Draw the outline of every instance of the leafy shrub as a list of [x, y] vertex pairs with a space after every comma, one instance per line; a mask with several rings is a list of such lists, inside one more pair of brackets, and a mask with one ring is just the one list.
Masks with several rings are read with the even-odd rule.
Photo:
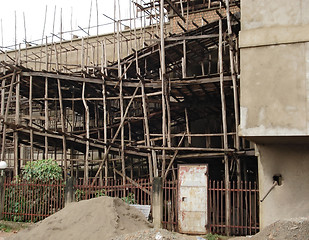
[[57, 162], [51, 159], [44, 160], [43, 158], [42, 160], [37, 160], [32, 162], [28, 162], [26, 165], [24, 171], [23, 169], [22, 175], [23, 179], [28, 180], [37, 180], [44, 181], [57, 180], [61, 180], [62, 178], [62, 171], [61, 167], [57, 164]]
[[55, 182], [62, 180], [62, 169], [56, 162], [50, 159], [46, 160], [37, 160], [27, 164], [22, 172], [22, 177], [18, 177], [12, 182], [13, 184], [5, 188], [5, 210], [11, 214], [5, 216], [5, 220], [8, 220], [18, 222], [30, 220], [28, 215], [24, 215], [25, 211], [36, 214], [38, 215], [31, 216], [31, 221], [35, 222], [43, 219], [45, 215], [49, 215], [60, 209], [60, 202], [63, 201], [63, 194], [64, 186], [61, 181], [60, 185], [55, 185]]
[[123, 201], [129, 204], [136, 204], [135, 195], [134, 193], [129, 193], [127, 197], [120, 198], [123, 200]]
[[208, 240], [219, 240], [220, 239], [218, 234], [215, 234], [209, 233], [204, 237]]

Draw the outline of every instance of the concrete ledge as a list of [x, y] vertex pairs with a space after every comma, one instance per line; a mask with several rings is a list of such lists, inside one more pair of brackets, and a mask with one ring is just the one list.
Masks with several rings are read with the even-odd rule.
[[309, 25], [305, 25], [301, 26], [291, 26], [263, 28], [254, 29], [242, 31], [240, 33], [240, 48], [248, 48], [273, 45], [286, 44], [309, 42]]

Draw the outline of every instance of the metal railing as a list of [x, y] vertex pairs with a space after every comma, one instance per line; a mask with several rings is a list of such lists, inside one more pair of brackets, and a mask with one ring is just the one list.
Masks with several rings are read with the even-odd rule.
[[177, 181], [165, 181], [163, 187], [163, 216], [163, 228], [164, 228], [171, 231], [177, 231], [178, 227], [178, 203], [177, 205], [178, 199], [178, 194]]
[[128, 203], [144, 205], [151, 205], [151, 192], [152, 186], [149, 179], [142, 179], [134, 180], [135, 184], [127, 183], [124, 185], [121, 179], [113, 180], [115, 179], [109, 179], [105, 183], [104, 179], [101, 183], [97, 180], [92, 186], [92, 182], [90, 179], [88, 184], [84, 183], [83, 179], [79, 179], [74, 186], [75, 190], [75, 200], [77, 201], [94, 198], [95, 197], [104, 196], [117, 197], [122, 199]]
[[[207, 230], [213, 233], [225, 234], [228, 227], [231, 235], [241, 235], [254, 234], [259, 231], [259, 192], [256, 182], [230, 182], [230, 187], [226, 189], [223, 181], [209, 181], [208, 186], [208, 219]], [[42, 182], [36, 181], [14, 180], [7, 178], [3, 184], [4, 190], [4, 206], [2, 214], [5, 220], [26, 222], [29, 221], [34, 222], [39, 221], [60, 210], [64, 207], [65, 199], [65, 183], [61, 181]], [[74, 187], [74, 195], [75, 201], [83, 200], [101, 196], [106, 196], [122, 198], [126, 203], [145, 205], [151, 205], [152, 197], [152, 185], [149, 179], [142, 179], [134, 180], [134, 183], [127, 183], [124, 185], [121, 180], [116, 180], [110, 179], [106, 182], [95, 182], [92, 186], [90, 183], [85, 184], [82, 179], [75, 182]], [[163, 188], [163, 227], [171, 231], [178, 231], [178, 186], [177, 181], [165, 181]], [[231, 208], [230, 213], [230, 226], [226, 226], [225, 197], [229, 190], [231, 200], [230, 204]]]
[[13, 180], [8, 178], [4, 182], [4, 195], [3, 212], [2, 212], [4, 220], [12, 221], [27, 222], [36, 222], [41, 220], [60, 210], [64, 207], [64, 192], [65, 184], [61, 181], [51, 181], [47, 182], [37, 181]]
[[[209, 213], [208, 218], [210, 231], [214, 233], [225, 234], [226, 232], [226, 228], [229, 228], [231, 235], [253, 235], [259, 231], [259, 191], [256, 182], [246, 182], [241, 181], [240, 183], [235, 182], [231, 182], [228, 190], [226, 189], [223, 181], [209, 181], [208, 192], [208, 199]], [[231, 202], [230, 205], [231, 206], [230, 215], [230, 226], [227, 226], [225, 216], [226, 212], [225, 205], [225, 199], [227, 192], [229, 190]]]

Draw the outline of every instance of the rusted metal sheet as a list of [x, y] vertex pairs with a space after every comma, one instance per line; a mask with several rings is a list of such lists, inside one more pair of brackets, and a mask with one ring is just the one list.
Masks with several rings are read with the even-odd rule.
[[184, 164], [178, 166], [178, 178], [179, 194], [178, 200], [179, 204], [178, 215], [179, 232], [183, 233], [194, 234], [206, 234], [207, 216], [207, 201], [208, 165], [206, 164], [201, 165], [193, 164]]

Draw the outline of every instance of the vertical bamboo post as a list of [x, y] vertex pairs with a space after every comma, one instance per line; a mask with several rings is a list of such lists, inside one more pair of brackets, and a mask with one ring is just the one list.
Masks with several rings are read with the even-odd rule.
[[[145, 83], [146, 82], [142, 81], [141, 92], [142, 90], [142, 103], [144, 119], [145, 138], [146, 141], [145, 142], [146, 146], [150, 147], [150, 135], [148, 117], [148, 113], [146, 97], [145, 92]], [[153, 169], [153, 165], [151, 155], [152, 154], [148, 153], [148, 157], [149, 173], [150, 180], [152, 183], [153, 179], [153, 170], [156, 171], [157, 171], [157, 169]]]
[[[238, 89], [237, 85], [235, 67], [234, 62], [233, 39], [232, 41], [233, 35], [231, 25], [230, 15], [229, 4], [229, 0], [226, 0], [226, 8], [227, 24], [228, 28], [229, 44], [229, 46], [230, 68], [233, 86], [234, 107], [235, 123], [235, 133], [236, 131], [235, 140], [235, 147], [238, 151], [240, 147], [240, 141], [238, 132], [239, 124], [239, 112], [238, 93]], [[239, 157], [236, 158], [237, 168], [237, 180], [238, 184], [240, 184], [241, 178], [241, 170], [240, 161]]]
[[[166, 72], [165, 59], [165, 53], [164, 32], [164, 0], [160, 0], [160, 50], [161, 54], [160, 56], [161, 66], [161, 70], [162, 90], [162, 128], [163, 144], [162, 142], [163, 147], [167, 146], [166, 145], [166, 104], [165, 100], [166, 90], [165, 76]], [[163, 177], [165, 173], [166, 158], [166, 154], [165, 149], [163, 149], [162, 152], [162, 169], [161, 176]]]
[[[226, 6], [227, 26], [228, 28], [229, 46], [230, 68], [233, 86], [234, 107], [235, 123], [235, 146], [236, 150], [240, 150], [240, 140], [238, 131], [239, 127], [239, 110], [238, 93], [238, 89], [237, 85], [235, 68], [234, 61], [234, 51], [233, 36], [231, 24], [230, 13], [229, 0], [225, 0]], [[239, 156], [236, 156], [236, 161], [237, 183], [237, 188], [240, 189], [241, 185], [241, 165]], [[239, 207], [240, 200], [240, 196], [238, 192], [237, 193], [237, 207]], [[239, 225], [238, 221], [236, 224]], [[238, 218], [237, 221], [239, 220]]]
[[[106, 89], [106, 85], [104, 77], [102, 77], [103, 82], [102, 86], [103, 104], [103, 124], [104, 130], [103, 128], [104, 142], [106, 145], [107, 141], [107, 108]], [[102, 55], [101, 72], [107, 74], [107, 70], [103, 68], [107, 66], [106, 47], [106, 40], [105, 38], [103, 42], [102, 40]], [[105, 164], [105, 184], [107, 184], [108, 176], [108, 157]], [[105, 144], [104, 149], [104, 153], [106, 156], [107, 152], [107, 148]]]
[[86, 85], [85, 87], [85, 82], [83, 82], [82, 95], [82, 99], [84, 106], [85, 110], [86, 126], [86, 139], [87, 137], [86, 146], [85, 158], [84, 169], [84, 183], [88, 184], [88, 173], [89, 169], [88, 165], [89, 165], [88, 161], [89, 155], [89, 139], [90, 135], [89, 128], [89, 120], [90, 122], [89, 115], [89, 108], [86, 102], [85, 97], [85, 91]]
[[10, 103], [11, 103], [12, 93], [14, 83], [16, 75], [16, 70], [14, 70], [10, 85], [8, 97], [6, 105], [4, 117], [3, 121], [2, 132], [3, 136], [2, 137], [2, 143], [1, 156], [1, 160], [4, 161], [5, 159], [6, 140], [6, 130], [7, 126], [6, 124], [8, 116]]
[[[63, 106], [62, 95], [60, 79], [57, 79], [58, 91], [59, 98], [60, 112], [62, 132], [65, 133], [66, 131], [65, 124], [65, 120], [64, 116], [65, 114]], [[63, 151], [64, 169], [64, 177], [66, 180], [67, 174], [67, 153], [66, 142], [66, 138], [64, 134], [62, 137], [63, 147]]]
[[32, 162], [34, 159], [33, 142], [33, 137], [32, 120], [32, 113], [33, 109], [32, 102], [33, 84], [33, 78], [34, 77], [30, 76], [29, 89], [29, 118], [30, 134], [30, 161]]
[[[46, 76], [45, 81], [45, 94], [44, 99], [45, 97], [44, 103], [44, 107], [45, 115], [44, 113], [45, 119], [45, 130], [48, 130], [49, 126], [49, 122], [48, 109], [48, 99], [47, 101], [48, 95], [48, 79]], [[48, 141], [47, 132], [45, 132], [45, 159], [48, 159]]]
[[192, 141], [192, 139], [190, 135], [189, 119], [188, 112], [187, 108], [185, 108], [185, 115], [186, 127], [186, 131], [188, 135], [188, 144], [191, 145]]
[[[219, 22], [219, 54], [218, 52], [219, 57], [219, 61], [220, 81], [220, 93], [221, 97], [222, 113], [222, 124], [224, 136], [223, 142], [224, 146], [224, 150], [228, 148], [227, 130], [226, 111], [226, 105], [224, 91], [223, 75], [223, 71], [222, 40], [222, 21], [220, 17]], [[226, 193], [225, 204], [225, 215], [226, 223], [225, 221], [226, 229], [226, 235], [230, 235], [230, 199], [229, 178], [229, 162], [228, 157], [225, 153], [224, 157], [225, 169], [225, 189]]]
[[[17, 131], [14, 131], [14, 176], [17, 176], [19, 173], [19, 135]], [[16, 93], [16, 97], [15, 116], [15, 123], [16, 125], [20, 124], [20, 78], [21, 78], [20, 74], [17, 75]]]
[[[124, 107], [123, 94], [123, 90], [122, 71], [120, 61], [120, 25], [120, 20], [118, 20], [117, 23], [117, 47], [118, 67], [118, 76], [120, 80], [119, 91], [120, 110], [121, 118], [121, 122], [125, 121], [124, 120]], [[124, 149], [125, 145], [124, 136], [124, 125], [122, 125], [121, 128], [121, 159], [123, 179], [123, 184], [125, 185], [126, 180], [125, 165], [125, 158]]]
[[187, 64], [187, 59], [186, 55], [187, 57], [186, 50], [186, 42], [187, 41], [183, 40], [183, 51], [182, 66], [182, 76], [183, 78], [187, 77], [187, 69], [186, 64], [187, 66], [186, 62]]

